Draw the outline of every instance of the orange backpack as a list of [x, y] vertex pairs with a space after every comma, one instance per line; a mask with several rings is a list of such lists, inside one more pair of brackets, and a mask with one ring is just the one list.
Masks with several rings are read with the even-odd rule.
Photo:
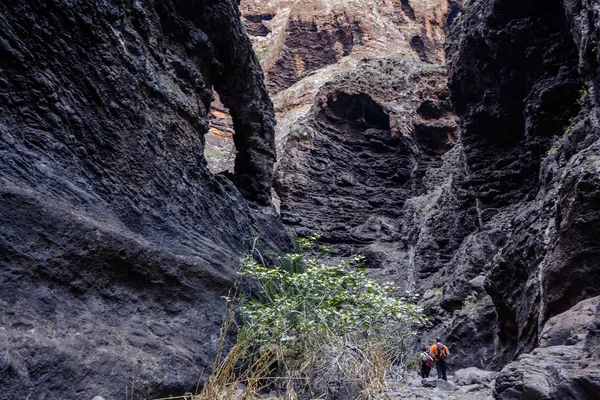
[[448, 358], [448, 351], [447, 351], [445, 346], [441, 343], [439, 341], [436, 345], [437, 353], [437, 358], [439, 361], [446, 362]]

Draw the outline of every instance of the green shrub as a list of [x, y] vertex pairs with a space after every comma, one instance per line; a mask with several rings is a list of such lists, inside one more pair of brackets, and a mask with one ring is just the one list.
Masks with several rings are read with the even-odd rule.
[[[290, 394], [298, 390], [327, 396], [335, 389], [352, 391], [359, 398], [369, 398], [373, 392], [385, 388], [385, 377], [394, 361], [406, 359], [406, 339], [414, 333], [414, 328], [426, 322], [421, 309], [408, 298], [393, 296], [397, 290], [392, 283], [380, 283], [368, 278], [363, 268], [364, 256], [359, 256], [338, 262], [324, 262], [324, 258], [330, 250], [326, 247], [314, 252], [318, 236], [298, 239], [297, 252], [278, 257], [279, 264], [271, 269], [249, 256], [242, 258], [241, 275], [259, 282], [261, 301], [242, 297], [239, 309], [241, 325], [238, 335], [239, 339], [253, 344], [258, 351], [253, 357], [261, 357], [264, 352], [276, 354], [275, 381]], [[312, 251], [316, 256], [307, 257], [306, 250]]]
[[472, 290], [465, 300], [462, 309], [464, 310], [468, 310], [476, 308], [481, 302], [484, 298], [485, 297], [485, 293], [480, 293], [476, 291]]

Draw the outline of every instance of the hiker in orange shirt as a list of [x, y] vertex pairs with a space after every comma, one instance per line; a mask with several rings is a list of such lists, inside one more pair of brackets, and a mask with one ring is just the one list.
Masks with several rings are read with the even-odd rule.
[[441, 338], [437, 336], [436, 343], [430, 349], [430, 353], [434, 355], [436, 369], [437, 373], [439, 379], [447, 380], [447, 361], [450, 353], [449, 352], [448, 347], [441, 343]]

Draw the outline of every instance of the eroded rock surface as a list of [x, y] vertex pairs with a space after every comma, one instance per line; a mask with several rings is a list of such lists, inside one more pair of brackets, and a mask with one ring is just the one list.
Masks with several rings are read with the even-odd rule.
[[[545, 322], [586, 298], [598, 295], [600, 203], [600, 133], [598, 119], [598, 49], [590, 44], [598, 41], [598, 5], [592, 2], [520, 2], [472, 1], [455, 20], [449, 40], [448, 55], [450, 97], [461, 122], [460, 139], [448, 134], [447, 115], [454, 115], [451, 104], [414, 79], [408, 90], [397, 76], [421, 76], [405, 65], [397, 64], [394, 73], [386, 72], [385, 63], [372, 62], [370, 69], [362, 65], [324, 86], [298, 130], [292, 130], [276, 175], [276, 186], [281, 202], [281, 215], [287, 225], [298, 233], [321, 230], [332, 243], [342, 243], [342, 252], [365, 252], [373, 275], [421, 292], [433, 326], [421, 339], [428, 345], [438, 333], [451, 348], [451, 369], [470, 366], [495, 370], [536, 347]], [[425, 135], [414, 118], [429, 121]], [[301, 87], [301, 81], [287, 90]]]
[[534, 400], [567, 398], [580, 399], [591, 399], [600, 397], [600, 362], [597, 357], [600, 352], [600, 296], [582, 301], [567, 311], [548, 320], [542, 332], [539, 346], [530, 353], [522, 355], [514, 362], [507, 365], [498, 376], [495, 387], [495, 397], [502, 400], [515, 399], [529, 399]]
[[[478, 202], [484, 228], [495, 225], [501, 227], [496, 221], [508, 221], [501, 229], [506, 237], [502, 246], [489, 264], [486, 291], [492, 296], [500, 324], [498, 333], [501, 347], [513, 355], [533, 348], [545, 321], [586, 298], [600, 293], [594, 282], [598, 277], [598, 221], [600, 212], [597, 152], [599, 147], [598, 109], [596, 88], [599, 72], [588, 67], [588, 63], [597, 63], [597, 50], [584, 45], [597, 34], [598, 5], [553, 1], [543, 4], [532, 2], [522, 7], [510, 7], [510, 2], [471, 2], [456, 26], [449, 51], [451, 77], [450, 86], [454, 104], [462, 120], [462, 141], [470, 174], [469, 183]], [[588, 14], [587, 26], [581, 19], [582, 7]]]
[[402, 224], [406, 211], [405, 204], [408, 199], [427, 191], [426, 174], [429, 169], [442, 168], [442, 155], [457, 142], [457, 122], [449, 106], [443, 68], [422, 64], [418, 59], [399, 57], [366, 62], [356, 69], [338, 77], [322, 88], [308, 117], [293, 130], [278, 166], [274, 186], [281, 203], [280, 212], [284, 223], [301, 235], [321, 231], [326, 242], [334, 243], [342, 253], [362, 251], [367, 253], [367, 265], [372, 268], [385, 268], [385, 274], [401, 262], [408, 267], [396, 272], [404, 277], [403, 283], [414, 282], [414, 275], [427, 272], [408, 268], [410, 254], [408, 239], [411, 229]]
[[[212, 363], [223, 313], [222, 298], [236, 278], [237, 259], [250, 246], [246, 239], [260, 234], [264, 248], [285, 248], [288, 242], [274, 210], [257, 204], [270, 202], [270, 181], [274, 159], [273, 112], [251, 44], [243, 30], [236, 1], [35, 1], [1, 1], [0, 7], [0, 310], [0, 378], [3, 398], [77, 399], [98, 394], [106, 398], [143, 398], [194, 391], [204, 367]], [[234, 183], [208, 172], [203, 152], [213, 85], [231, 112], [238, 152]]]
[[457, 14], [456, 4], [445, 0], [351, 0], [342, 2], [333, 0], [314, 0], [309, 2], [296, 0], [249, 0], [241, 3], [246, 27], [253, 39], [255, 48], [267, 75], [267, 81], [272, 93], [281, 92], [315, 71], [336, 63], [345, 62], [344, 58], [358, 60], [362, 58], [402, 53], [420, 56], [424, 61], [437, 62], [444, 60], [443, 43], [448, 22]]
[[[372, 275], [383, 280], [393, 280], [403, 289], [421, 292], [435, 328], [433, 334], [441, 333], [456, 345], [457, 355], [452, 357], [453, 368], [472, 366], [489, 369], [495, 353], [494, 341], [496, 316], [490, 296], [472, 289], [470, 281], [484, 278], [485, 268], [505, 238], [497, 226], [490, 232], [468, 238], [481, 224], [477, 203], [467, 182], [468, 172], [463, 148], [459, 142], [456, 117], [449, 102], [444, 67], [428, 65], [409, 57], [391, 57], [386, 59], [368, 61], [333, 80], [320, 91], [308, 116], [292, 130], [276, 171], [274, 186], [280, 202], [280, 213], [285, 224], [298, 235], [319, 232], [344, 255], [361, 252], [365, 254]], [[473, 343], [481, 349], [472, 352]]]
[[[541, 330], [548, 319], [568, 309], [578, 302], [598, 294], [598, 244], [599, 200], [598, 161], [600, 133], [598, 122], [598, 50], [587, 45], [597, 34], [598, 6], [588, 3], [553, 2], [520, 4], [498, 1], [475, 1], [469, 3], [453, 26], [447, 50], [452, 104], [461, 120], [460, 146], [445, 155], [446, 159], [457, 150], [463, 163], [453, 164], [450, 173], [453, 191], [461, 187], [465, 196], [458, 198], [450, 191], [442, 191], [431, 210], [453, 209], [452, 217], [408, 219], [412, 226], [419, 225], [419, 249], [441, 242], [453, 243], [451, 260], [444, 263], [430, 257], [435, 274], [423, 280], [424, 298], [434, 325], [429, 342], [436, 335], [442, 335], [452, 351], [451, 368], [474, 366], [484, 369], [497, 369], [537, 346]], [[589, 384], [574, 380], [573, 386]]]
[[[267, 84], [275, 105], [277, 119], [276, 140], [278, 151], [282, 151], [289, 134], [303, 117], [307, 116], [319, 90], [336, 76], [356, 67], [362, 60], [393, 55], [419, 57], [428, 63], [442, 63], [444, 59], [443, 45], [446, 30], [458, 14], [460, 2], [444, 0], [352, 0], [348, 1], [326, 0], [246, 0], [241, 2], [244, 26], [252, 39], [257, 57], [265, 71]], [[232, 164], [221, 161], [232, 147], [231, 141], [221, 135], [217, 125], [211, 130], [207, 157], [215, 169], [232, 169]]]

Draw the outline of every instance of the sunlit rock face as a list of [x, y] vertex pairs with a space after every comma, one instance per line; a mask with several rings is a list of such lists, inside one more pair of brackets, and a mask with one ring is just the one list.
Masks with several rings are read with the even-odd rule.
[[[276, 128], [277, 149], [281, 152], [291, 129], [301, 118], [307, 115], [317, 93], [323, 85], [336, 76], [357, 66], [361, 60], [393, 55], [414, 56], [430, 63], [439, 63], [444, 61], [444, 40], [446, 29], [458, 14], [458, 2], [443, 0], [355, 0], [346, 1], [326, 0], [303, 1], [292, 0], [243, 0], [240, 5], [246, 30], [252, 39], [256, 54], [265, 72], [267, 86], [274, 102], [278, 124]], [[207, 155], [210, 164], [214, 160], [218, 170], [233, 169], [233, 163], [220, 163], [232, 147], [232, 141], [216, 137], [206, 140], [216, 144]]]
[[[98, 394], [107, 399], [160, 397], [194, 391], [205, 368], [213, 363], [224, 305], [222, 298], [235, 282], [238, 259], [249, 247], [248, 238], [259, 236], [264, 250], [285, 250], [289, 242], [274, 210], [261, 204], [270, 202], [270, 183], [274, 164], [273, 109], [235, 1], [38, 1], [1, 1], [0, 6], [0, 366], [1, 398], [90, 399]], [[230, 133], [234, 125], [238, 149], [233, 180], [210, 174], [203, 156], [204, 134], [208, 131], [213, 88], [230, 111], [231, 122], [222, 129]]]

